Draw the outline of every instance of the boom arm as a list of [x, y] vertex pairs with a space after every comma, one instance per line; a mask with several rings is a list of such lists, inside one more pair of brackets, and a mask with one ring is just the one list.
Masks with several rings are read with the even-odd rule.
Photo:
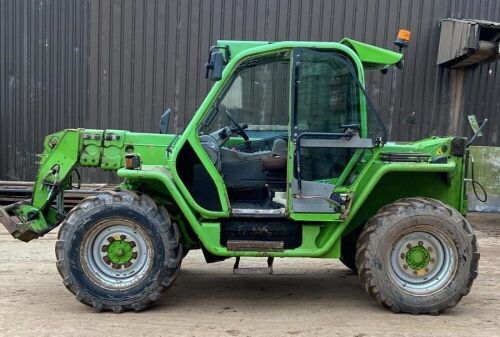
[[[0, 220], [14, 237], [27, 242], [44, 234], [52, 229], [60, 223], [64, 217], [63, 202], [63, 191], [70, 188], [71, 183], [69, 178], [72, 171], [78, 164], [81, 156], [83, 129], [69, 129], [47, 136], [44, 142], [44, 151], [41, 157], [40, 168], [36, 178], [31, 201], [18, 203], [6, 209], [0, 209]], [[93, 130], [94, 140], [105, 131]], [[16, 223], [8, 212], [11, 211], [20, 221]], [[51, 206], [57, 197], [56, 207]]]
[[125, 153], [137, 153], [143, 163], [147, 164], [166, 165], [166, 159], [165, 150], [174, 135], [164, 135], [145, 134], [116, 130], [68, 129], [53, 134], [46, 137], [44, 143], [44, 151], [41, 157], [41, 165], [35, 183], [31, 200], [12, 205], [5, 208], [0, 208], [0, 220], [14, 237], [26, 242], [43, 235], [57, 226], [65, 218], [63, 196], [64, 191], [71, 188], [71, 173], [77, 166], [88, 167], [99, 167], [104, 170], [111, 170], [115, 171], [123, 167]]

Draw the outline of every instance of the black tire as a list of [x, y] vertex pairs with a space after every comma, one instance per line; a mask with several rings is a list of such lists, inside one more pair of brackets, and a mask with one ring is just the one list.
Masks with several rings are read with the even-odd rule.
[[357, 243], [360, 233], [362, 229], [362, 225], [361, 227], [355, 229], [342, 239], [341, 246], [341, 254], [340, 261], [355, 274], [357, 274], [356, 259], [356, 253]]
[[[470, 292], [472, 284], [478, 273], [479, 249], [476, 238], [467, 220], [453, 208], [437, 200], [425, 198], [405, 198], [384, 207], [372, 218], [368, 221], [359, 238], [356, 259], [357, 268], [362, 283], [368, 294], [378, 302], [394, 311], [415, 314], [431, 314], [436, 315], [458, 304], [461, 299]], [[407, 258], [411, 250], [420, 250], [428, 244], [423, 241], [437, 237], [438, 245], [428, 251], [437, 257], [428, 259], [433, 255], [420, 254], [418, 260]], [[425, 268], [414, 263], [423, 261], [422, 256], [429, 265]], [[411, 240], [419, 240], [417, 244], [405, 243]], [[405, 281], [409, 277], [412, 281]], [[404, 254], [404, 249], [409, 251]]]
[[[85, 199], [68, 214], [60, 229], [56, 245], [57, 267], [65, 285], [76, 297], [79, 301], [100, 311], [108, 311], [121, 312], [130, 310], [141, 311], [148, 307], [160, 298], [161, 294], [172, 286], [180, 268], [182, 253], [182, 248], [179, 238], [179, 232], [176, 225], [170, 221], [169, 215], [164, 207], [156, 205], [152, 199], [145, 195], [139, 195], [128, 191], [106, 193]], [[115, 240], [127, 246], [126, 250], [132, 255], [127, 262], [110, 262], [111, 256], [116, 261], [116, 256], [111, 255], [109, 248]], [[121, 280], [108, 270], [116, 270], [116, 276], [121, 273]], [[97, 248], [103, 243], [109, 243], [101, 248], [102, 253]], [[125, 231], [130, 236], [119, 234], [120, 230]], [[106, 254], [101, 261], [99, 254]], [[116, 240], [111, 235], [119, 236]], [[97, 238], [106, 239], [99, 242]], [[123, 257], [123, 249], [119, 253]]]

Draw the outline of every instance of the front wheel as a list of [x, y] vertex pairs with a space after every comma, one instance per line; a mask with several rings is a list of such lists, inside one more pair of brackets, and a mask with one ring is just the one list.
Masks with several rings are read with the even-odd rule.
[[478, 273], [479, 250], [476, 238], [467, 220], [454, 209], [436, 200], [425, 198], [409, 198], [399, 200], [381, 209], [365, 226], [359, 238], [356, 256], [356, 263], [361, 280], [367, 292], [379, 303], [396, 312], [438, 314], [445, 310], [453, 307], [470, 291], [472, 284]]
[[139, 196], [129, 191], [107, 193], [85, 199], [69, 213], [60, 230], [56, 246], [57, 266], [67, 288], [83, 303], [99, 310], [110, 310], [117, 312], [131, 310], [140, 311], [154, 303], [173, 283], [180, 267], [182, 250], [179, 240], [179, 233], [175, 223], [172, 223], [165, 208], [157, 206], [152, 199], [145, 195]]

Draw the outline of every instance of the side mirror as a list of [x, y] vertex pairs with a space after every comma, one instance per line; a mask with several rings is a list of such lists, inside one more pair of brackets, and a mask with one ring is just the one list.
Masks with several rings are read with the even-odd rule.
[[209, 60], [206, 64], [206, 78], [207, 78], [211, 81], [217, 81], [221, 79], [225, 63], [224, 54], [220, 51], [212, 51], [209, 56]]
[[163, 113], [160, 118], [160, 122], [159, 124], [160, 130], [160, 134], [166, 134], [168, 130], [169, 123], [171, 110], [170, 108], [167, 108]]

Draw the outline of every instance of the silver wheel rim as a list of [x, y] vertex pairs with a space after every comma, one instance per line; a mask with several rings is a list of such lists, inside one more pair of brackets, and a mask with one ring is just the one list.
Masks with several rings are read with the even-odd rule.
[[[405, 233], [399, 236], [393, 243], [389, 258], [389, 275], [393, 283], [404, 291], [413, 295], [428, 295], [437, 292], [449, 284], [455, 274], [457, 265], [457, 252], [453, 241], [442, 233], [435, 231], [431, 232], [427, 230], [415, 231]], [[410, 263], [408, 262], [415, 262], [408, 258], [415, 249], [419, 251], [418, 257], [423, 257], [423, 261], [417, 260], [420, 264]]]
[[[93, 227], [85, 236], [82, 242], [80, 254], [80, 261], [87, 276], [100, 286], [112, 290], [123, 290], [131, 288], [143, 281], [151, 268], [153, 254], [151, 241], [144, 231], [135, 223], [125, 219], [108, 219], [100, 222]], [[132, 258], [126, 263], [113, 263], [109, 258], [106, 248], [115, 240], [119, 240], [129, 243], [132, 248]]]

